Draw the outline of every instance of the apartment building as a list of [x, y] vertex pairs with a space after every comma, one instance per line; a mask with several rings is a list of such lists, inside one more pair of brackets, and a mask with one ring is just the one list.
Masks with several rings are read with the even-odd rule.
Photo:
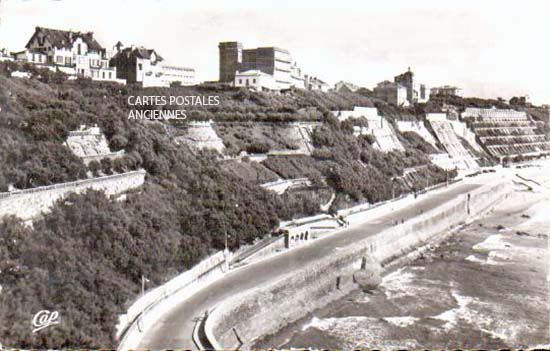
[[407, 71], [394, 77], [394, 82], [399, 84], [405, 87], [407, 92], [407, 101], [411, 104], [418, 103], [422, 103], [428, 101], [429, 99], [430, 92], [428, 88], [425, 84], [420, 84], [416, 82], [414, 72], [411, 71], [410, 66]]
[[292, 60], [290, 54], [287, 50], [275, 47], [262, 47], [264, 48], [250, 49], [243, 50], [243, 70], [249, 70], [256, 69], [273, 76], [276, 83], [282, 87], [291, 87], [291, 79], [290, 77]]
[[145, 87], [168, 87], [174, 83], [182, 85], [196, 85], [195, 72], [193, 68], [166, 65], [164, 58], [153, 49], [149, 49], [133, 46], [129, 47], [125, 47], [119, 42], [115, 47], [116, 53], [110, 61], [110, 65], [116, 67], [118, 78], [124, 79], [129, 83], [138, 83]]

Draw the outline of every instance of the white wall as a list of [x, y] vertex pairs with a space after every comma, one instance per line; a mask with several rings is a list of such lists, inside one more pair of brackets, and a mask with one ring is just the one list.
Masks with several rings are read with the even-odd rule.
[[163, 74], [162, 78], [165, 83], [169, 85], [174, 82], [179, 82], [185, 86], [192, 85], [196, 84], [195, 70], [191, 68], [170, 66], [163, 65], [162, 70], [163, 70]]
[[[169, 83], [163, 80], [163, 70], [161, 62], [157, 61], [156, 64], [152, 64], [150, 59], [142, 59], [138, 58], [136, 61], [136, 82], [142, 82], [143, 87], [168, 87]], [[141, 64], [142, 69], [139, 68]]]

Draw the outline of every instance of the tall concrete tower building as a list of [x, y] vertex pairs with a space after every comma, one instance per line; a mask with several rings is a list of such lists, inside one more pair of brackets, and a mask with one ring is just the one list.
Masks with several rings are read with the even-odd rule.
[[[257, 70], [272, 76], [279, 87], [287, 89], [295, 83], [291, 77], [292, 65], [293, 61], [289, 51], [276, 47], [264, 47], [249, 49], [243, 49], [243, 45], [239, 42], [220, 42], [218, 46], [219, 50], [219, 81], [229, 83], [234, 82], [237, 70], [241, 73], [253, 70]], [[298, 81], [297, 85], [303, 87], [303, 82]]]
[[407, 72], [394, 77], [394, 82], [402, 85], [406, 87], [407, 91], [407, 99], [411, 104], [415, 103], [418, 99], [418, 93], [415, 87], [416, 82], [415, 81], [414, 75], [409, 66]]
[[218, 46], [219, 50], [219, 82], [233, 82], [235, 77], [235, 72], [240, 70], [243, 62], [243, 45], [239, 42], [220, 42]]

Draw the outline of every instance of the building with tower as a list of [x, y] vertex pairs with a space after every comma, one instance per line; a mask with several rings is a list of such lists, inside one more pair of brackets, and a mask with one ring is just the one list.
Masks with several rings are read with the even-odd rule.
[[262, 47], [250, 49], [244, 49], [240, 42], [222, 42], [218, 44], [219, 52], [219, 81], [223, 83], [230, 83], [234, 85], [240, 85], [235, 80], [238, 71], [242, 79], [243, 75], [248, 75], [247, 71], [254, 71], [249, 74], [259, 75], [257, 71], [262, 72], [273, 77], [277, 90], [288, 89], [292, 87], [305, 88], [305, 76], [297, 66], [293, 60], [289, 51], [278, 47]]
[[230, 83], [234, 82], [236, 72], [242, 70], [242, 64], [243, 60], [242, 55], [243, 47], [241, 43], [237, 42], [222, 42], [218, 44], [219, 52], [219, 81], [221, 82]]
[[407, 92], [407, 101], [411, 104], [418, 103], [422, 103], [428, 101], [430, 93], [429, 90], [425, 84], [420, 84], [416, 82], [414, 74], [409, 67], [407, 71], [401, 74], [394, 77], [394, 82], [399, 84], [405, 87]]

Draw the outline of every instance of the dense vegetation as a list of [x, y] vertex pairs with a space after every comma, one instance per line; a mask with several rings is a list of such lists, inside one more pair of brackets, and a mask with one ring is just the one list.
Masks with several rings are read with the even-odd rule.
[[[127, 120], [126, 96], [128, 92], [116, 85], [83, 81], [43, 83], [37, 79], [25, 80], [0, 77], [0, 189], [5, 192], [9, 183], [21, 189], [84, 178], [90, 170], [62, 144], [69, 130], [74, 130], [81, 124], [98, 124], [105, 132], [113, 150], [126, 149], [126, 156], [111, 163], [101, 162], [102, 173], [144, 168], [147, 172], [146, 184], [140, 191], [129, 195], [125, 201], [113, 202], [96, 192], [71, 197], [57, 204], [50, 213], [35, 222], [32, 228], [26, 227], [17, 219], [5, 219], [0, 227], [0, 286], [0, 339], [4, 345], [47, 348], [66, 347], [94, 348], [115, 346], [114, 331], [118, 315], [138, 293], [141, 274], [151, 280], [150, 287], [161, 283], [176, 273], [190, 267], [205, 256], [224, 247], [225, 231], [229, 236], [229, 245], [231, 249], [265, 235], [277, 227], [279, 220], [318, 212], [317, 202], [301, 195], [280, 197], [259, 187], [255, 181], [240, 178], [235, 174], [220, 167], [214, 152], [193, 153], [187, 147], [173, 143], [174, 128], [158, 122]], [[57, 328], [55, 333], [32, 334], [29, 324], [33, 314], [44, 308], [58, 310], [63, 317], [63, 328]]]
[[[389, 199], [394, 195], [422, 189], [426, 184], [413, 184], [412, 187], [400, 179], [403, 174], [404, 169], [417, 167], [419, 173], [429, 176], [433, 184], [445, 181], [447, 175], [444, 170], [432, 165], [427, 158], [426, 151], [434, 151], [432, 146], [413, 137], [413, 142], [404, 137], [402, 140], [406, 148], [406, 152], [381, 152], [372, 147], [368, 136], [358, 137], [353, 136], [352, 126], [346, 123], [341, 124], [333, 117], [327, 115], [324, 126], [315, 129], [312, 137], [316, 149], [311, 157], [304, 156], [280, 157], [271, 157], [261, 163], [266, 167], [286, 178], [307, 177], [315, 182], [320, 183], [324, 180], [337, 194], [337, 198], [333, 205], [332, 209], [346, 207], [361, 202], [367, 201], [373, 203]], [[452, 172], [448, 175], [452, 177], [456, 174]]]
[[[0, 226], [0, 341], [7, 346], [54, 348], [64, 347], [95, 348], [116, 346], [114, 331], [118, 316], [139, 292], [140, 277], [144, 275], [151, 281], [149, 287], [160, 284], [212, 252], [223, 248], [225, 232], [228, 236], [231, 250], [265, 235], [276, 228], [280, 220], [312, 214], [336, 192], [332, 210], [364, 201], [378, 202], [407, 191], [419, 191], [425, 184], [407, 184], [399, 178], [405, 169], [416, 167], [435, 183], [445, 180], [446, 172], [429, 164], [426, 154], [437, 151], [413, 134], [401, 136], [407, 151], [384, 153], [375, 150], [369, 137], [354, 137], [351, 123], [340, 123], [327, 112], [337, 109], [351, 109], [354, 105], [375, 106], [392, 121], [398, 118], [414, 118], [422, 113], [424, 107], [405, 110], [392, 107], [362, 94], [294, 92], [283, 94], [262, 94], [239, 89], [210, 86], [141, 89], [85, 80], [68, 81], [62, 74], [26, 67], [34, 74], [31, 80], [6, 78], [16, 65], [0, 63], [0, 193], [9, 187], [28, 188], [85, 178], [92, 174], [107, 174], [143, 168], [147, 171], [146, 183], [140, 190], [129, 193], [124, 201], [114, 201], [95, 191], [67, 197], [29, 227], [16, 218], [4, 218]], [[243, 149], [255, 153], [274, 147], [294, 148], [279, 135], [270, 137], [270, 129], [259, 132], [263, 139], [229, 124], [249, 120], [269, 122], [304, 120], [326, 122], [312, 134], [316, 150], [312, 156], [270, 157], [260, 164], [246, 161], [242, 163], [221, 162], [214, 152], [193, 152], [185, 146], [173, 143], [173, 137], [181, 133], [180, 126], [151, 121], [128, 120], [127, 98], [132, 95], [219, 95], [222, 105], [189, 108], [189, 116], [195, 119], [213, 119], [227, 122], [226, 133], [232, 137], [234, 154]], [[126, 149], [124, 158], [85, 165], [62, 144], [70, 131], [82, 124], [98, 124], [105, 133], [112, 150]], [[313, 181], [314, 187], [278, 196], [263, 189], [257, 184], [281, 178], [305, 177]], [[32, 315], [42, 309], [59, 310], [64, 324], [46, 334], [32, 334], [29, 326]]]
[[215, 128], [218, 135], [224, 142], [226, 149], [226, 153], [230, 155], [236, 155], [243, 151], [250, 153], [266, 153], [271, 150], [283, 150], [281, 149], [295, 150], [299, 148], [298, 144], [289, 138], [289, 131], [286, 123], [259, 123], [250, 121], [248, 122], [223, 122], [216, 124]]

